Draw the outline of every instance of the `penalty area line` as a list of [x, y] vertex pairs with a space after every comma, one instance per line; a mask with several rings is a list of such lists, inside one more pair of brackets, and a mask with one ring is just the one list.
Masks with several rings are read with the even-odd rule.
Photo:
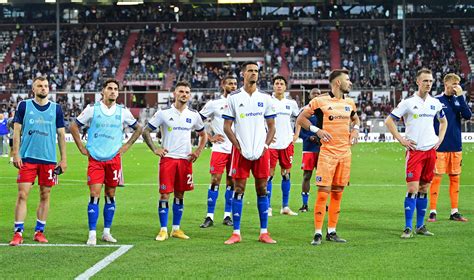
[[[84, 244], [22, 244], [18, 247], [79, 247], [102, 248], [117, 248], [117, 249], [98, 262], [81, 274], [74, 279], [78, 280], [82, 280], [89, 279], [96, 274], [109, 265], [114, 261], [127, 252], [134, 246], [132, 245], [99, 245], [91, 246]], [[2, 243], [0, 246], [9, 246], [9, 244]]]

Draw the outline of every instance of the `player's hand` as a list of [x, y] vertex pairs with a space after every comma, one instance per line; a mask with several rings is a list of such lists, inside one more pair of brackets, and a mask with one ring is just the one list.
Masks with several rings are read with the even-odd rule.
[[457, 85], [453, 87], [454, 92], [455, 90], [455, 95], [457, 96], [461, 96], [462, 94], [463, 89], [462, 88], [460, 85]]
[[260, 158], [265, 155], [266, 151], [267, 153], [268, 148], [264, 147], [264, 148], [260, 157], [258, 158]]
[[321, 140], [321, 141], [325, 142], [329, 142], [332, 138], [331, 134], [326, 131], [322, 129], [321, 129], [317, 131], [316, 134]]
[[61, 167], [62, 173], [65, 173], [67, 168], [67, 161], [65, 160], [61, 160], [57, 165], [56, 167], [59, 166]]
[[87, 149], [86, 149], [83, 145], [80, 149], [81, 154], [86, 156], [89, 157], [90, 155]]
[[119, 150], [119, 154], [122, 155], [126, 152], [127, 152], [130, 147], [131, 146], [127, 143], [123, 145]]
[[157, 148], [156, 150], [155, 148], [154, 154], [159, 156], [160, 157], [164, 157], [168, 152], [168, 150], [166, 149], [161, 148]]
[[441, 145], [442, 141], [438, 141], [434, 147], [433, 148], [434, 150], [438, 150], [439, 146]]
[[358, 142], [359, 130], [355, 129], [354, 128], [351, 132], [350, 137], [350, 141], [351, 145], [356, 145]]
[[13, 164], [16, 168], [21, 169], [21, 168], [23, 164], [21, 158], [18, 154], [14, 154], [13, 157]]
[[274, 137], [271, 143], [273, 144], [276, 143], [277, 139], [275, 136]]
[[201, 154], [201, 150], [197, 149], [196, 150], [188, 155], [189, 159], [188, 157], [188, 161], [195, 162], [200, 155]]
[[410, 150], [415, 150], [416, 148], [416, 142], [412, 140], [404, 138], [401, 138], [400, 143], [401, 145]]
[[210, 137], [209, 141], [212, 143], [223, 143], [225, 140], [224, 136], [220, 134], [217, 134], [215, 135], [211, 137]]

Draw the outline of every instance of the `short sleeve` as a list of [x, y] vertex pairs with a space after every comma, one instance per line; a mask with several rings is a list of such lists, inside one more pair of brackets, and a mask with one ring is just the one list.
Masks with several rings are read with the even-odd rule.
[[148, 127], [152, 130], [154, 131], [155, 130], [162, 124], [163, 120], [162, 113], [164, 111], [159, 110], [161, 111], [157, 111], [149, 121], [148, 123]]
[[223, 115], [221, 116], [225, 119], [227, 119], [234, 120], [235, 118], [236, 113], [235, 112], [234, 101], [233, 103], [234, 98], [233, 97], [235, 96], [230, 96], [227, 100], [227, 106], [225, 110]]
[[132, 114], [129, 109], [125, 108], [124, 108], [122, 112], [122, 115], [123, 123], [131, 127], [133, 127], [137, 122], [137, 121]]
[[16, 123], [23, 124], [23, 121], [26, 110], [26, 102], [24, 101], [22, 101], [18, 104], [17, 109], [13, 121]]
[[64, 115], [61, 106], [58, 104], [56, 104], [56, 128], [64, 128], [65, 126]]
[[272, 118], [276, 117], [276, 111], [274, 101], [273, 102], [272, 98], [268, 97], [267, 100], [267, 105], [265, 109], [264, 117], [267, 118]]
[[90, 125], [94, 112], [94, 106], [92, 105], [88, 105], [81, 113], [76, 119], [76, 122], [79, 126]]
[[407, 104], [406, 100], [402, 100], [398, 105], [391, 113], [391, 117], [392, 117], [398, 121], [402, 116], [406, 114], [407, 108]]
[[210, 102], [206, 103], [204, 107], [203, 107], [199, 113], [202, 117], [204, 119], [209, 118], [213, 116], [213, 112], [212, 107], [213, 102]]
[[314, 111], [320, 107], [319, 99], [317, 98], [313, 98], [305, 108], [304, 110], [312, 115], [314, 114]]
[[296, 117], [299, 115], [299, 111], [300, 111], [296, 102], [297, 101], [293, 101], [292, 104], [292, 114], [295, 118]]
[[204, 123], [202, 119], [198, 113], [196, 116], [196, 120], [194, 124], [193, 129], [199, 132], [203, 130], [205, 128]]

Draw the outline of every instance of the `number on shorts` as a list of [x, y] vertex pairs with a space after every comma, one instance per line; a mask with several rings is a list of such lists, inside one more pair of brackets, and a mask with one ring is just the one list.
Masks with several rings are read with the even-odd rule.
[[53, 180], [53, 170], [51, 169], [48, 170], [49, 175], [48, 180]]
[[192, 185], [193, 183], [193, 181], [192, 174], [187, 174], [187, 179], [188, 177], [187, 183], [188, 185]]
[[290, 163], [294, 162], [293, 161], [293, 156], [290, 156], [289, 159]]
[[114, 170], [113, 172], [114, 176], [113, 180], [117, 181], [118, 179], [118, 170]]

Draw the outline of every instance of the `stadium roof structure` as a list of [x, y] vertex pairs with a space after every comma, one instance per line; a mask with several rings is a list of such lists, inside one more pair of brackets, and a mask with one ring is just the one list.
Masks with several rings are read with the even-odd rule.
[[67, 4], [68, 3], [88, 5], [114, 5], [120, 3], [123, 5], [130, 5], [148, 3], [179, 4], [191, 4], [195, 5], [204, 4], [267, 4], [275, 5], [282, 4], [299, 4], [306, 5], [310, 4], [315, 5], [364, 5], [383, 5], [387, 6], [394, 5], [408, 4], [423, 5], [473, 5], [472, 0], [432, 0], [428, 2], [423, 0], [390, 0], [386, 1], [374, 0], [350, 0], [346, 1], [322, 0], [243, 0], [182, 0], [178, 1], [160, 0], [0, 0], [0, 5], [4, 4], [8, 5], [39, 4], [43, 3], [48, 4], [63, 3]]

